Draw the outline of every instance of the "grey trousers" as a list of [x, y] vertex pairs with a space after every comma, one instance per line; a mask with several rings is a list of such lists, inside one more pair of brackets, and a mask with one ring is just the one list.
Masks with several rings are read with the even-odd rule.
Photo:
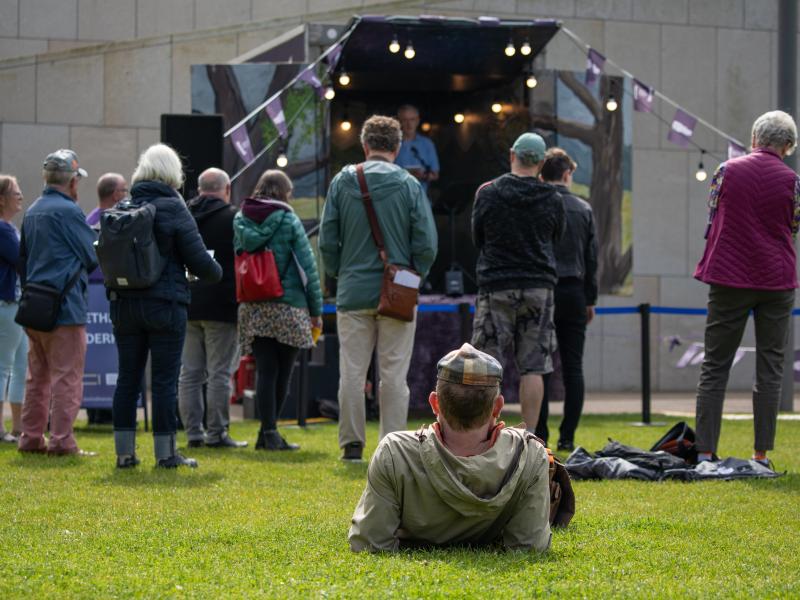
[[716, 452], [720, 434], [724, 397], [730, 369], [745, 328], [749, 312], [753, 310], [756, 342], [756, 374], [753, 387], [754, 449], [758, 451], [773, 450], [781, 387], [785, 346], [787, 342], [795, 290], [770, 291], [732, 288], [712, 284], [709, 292], [708, 311], [705, 333], [705, 353], [697, 390], [696, 409], [696, 444], [698, 452]]
[[[178, 395], [180, 413], [188, 440], [204, 440], [210, 443], [217, 442], [226, 435], [229, 422], [229, 408], [231, 392], [231, 378], [239, 359], [239, 353], [236, 324], [216, 321], [188, 321], [182, 357]], [[207, 429], [204, 439], [203, 419], [204, 411], [202, 387], [206, 384], [206, 421]]]

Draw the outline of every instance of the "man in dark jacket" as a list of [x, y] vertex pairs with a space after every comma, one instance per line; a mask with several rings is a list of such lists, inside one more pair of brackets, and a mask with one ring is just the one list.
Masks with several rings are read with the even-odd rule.
[[[574, 447], [574, 435], [581, 415], [584, 397], [583, 356], [586, 327], [593, 318], [598, 293], [597, 282], [597, 246], [592, 208], [587, 202], [569, 193], [573, 174], [577, 165], [565, 151], [559, 148], [551, 148], [546, 154], [541, 173], [543, 181], [553, 184], [563, 197], [566, 214], [566, 233], [555, 246], [558, 280], [554, 293], [555, 305], [554, 319], [565, 391], [564, 414], [560, 427], [558, 450], [572, 451]], [[542, 404], [536, 435], [547, 442], [549, 432], [547, 427], [549, 376], [545, 376], [545, 397]]]
[[[237, 210], [230, 205], [231, 184], [228, 175], [220, 169], [210, 167], [198, 177], [199, 196], [188, 203], [188, 208], [198, 225], [199, 232], [208, 250], [222, 267], [222, 280], [211, 285], [194, 282], [190, 284], [191, 298], [179, 380], [179, 409], [187, 435], [189, 448], [206, 446], [220, 448], [245, 447], [248, 443], [233, 440], [228, 434], [229, 416], [229, 401], [231, 394], [231, 377], [239, 358], [237, 339], [237, 310], [234, 271], [233, 234], [233, 219]], [[203, 385], [206, 385], [206, 430], [204, 435], [203, 422], [204, 410]]]
[[538, 180], [546, 149], [544, 141], [538, 134], [524, 133], [516, 140], [510, 151], [511, 172], [484, 184], [477, 191], [472, 214], [472, 237], [479, 252], [476, 270], [479, 292], [476, 304], [472, 344], [503, 362], [507, 349], [513, 349], [520, 380], [519, 394], [522, 416], [529, 430], [533, 432], [537, 424], [544, 391], [542, 375], [552, 371], [552, 354], [555, 348], [553, 317], [553, 291], [557, 278], [554, 245], [562, 236], [565, 226], [565, 213], [562, 199], [555, 187]]

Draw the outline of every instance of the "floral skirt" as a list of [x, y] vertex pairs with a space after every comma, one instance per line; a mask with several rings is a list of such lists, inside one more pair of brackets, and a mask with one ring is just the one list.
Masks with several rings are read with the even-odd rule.
[[239, 341], [243, 354], [252, 354], [252, 342], [255, 337], [263, 337], [272, 338], [283, 344], [298, 348], [310, 348], [313, 344], [311, 333], [311, 324], [308, 309], [298, 308], [281, 302], [265, 301], [263, 302], [248, 302], [240, 304], [238, 310], [238, 321]]

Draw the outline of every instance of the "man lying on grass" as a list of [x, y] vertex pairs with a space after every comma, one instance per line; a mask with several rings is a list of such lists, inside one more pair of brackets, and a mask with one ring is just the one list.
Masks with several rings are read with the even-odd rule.
[[437, 364], [437, 387], [428, 398], [437, 422], [416, 432], [408, 431], [391, 433], [381, 441], [369, 465], [367, 484], [353, 515], [349, 538], [351, 550], [393, 551], [404, 545], [490, 544], [500, 542], [509, 549], [546, 551], [550, 545], [548, 456], [543, 446], [522, 429], [508, 428], [496, 420], [505, 402], [498, 388], [503, 375], [499, 361], [465, 343], [461, 348], [446, 355]]

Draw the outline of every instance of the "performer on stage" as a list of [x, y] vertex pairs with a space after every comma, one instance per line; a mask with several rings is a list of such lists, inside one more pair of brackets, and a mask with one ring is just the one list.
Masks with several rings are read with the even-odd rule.
[[407, 104], [398, 108], [398, 118], [402, 131], [402, 144], [395, 163], [406, 169], [421, 182], [423, 189], [427, 192], [429, 183], [438, 179], [439, 175], [439, 161], [435, 146], [432, 140], [426, 136], [417, 133], [417, 129], [420, 123], [420, 115], [418, 109], [412, 105]]

